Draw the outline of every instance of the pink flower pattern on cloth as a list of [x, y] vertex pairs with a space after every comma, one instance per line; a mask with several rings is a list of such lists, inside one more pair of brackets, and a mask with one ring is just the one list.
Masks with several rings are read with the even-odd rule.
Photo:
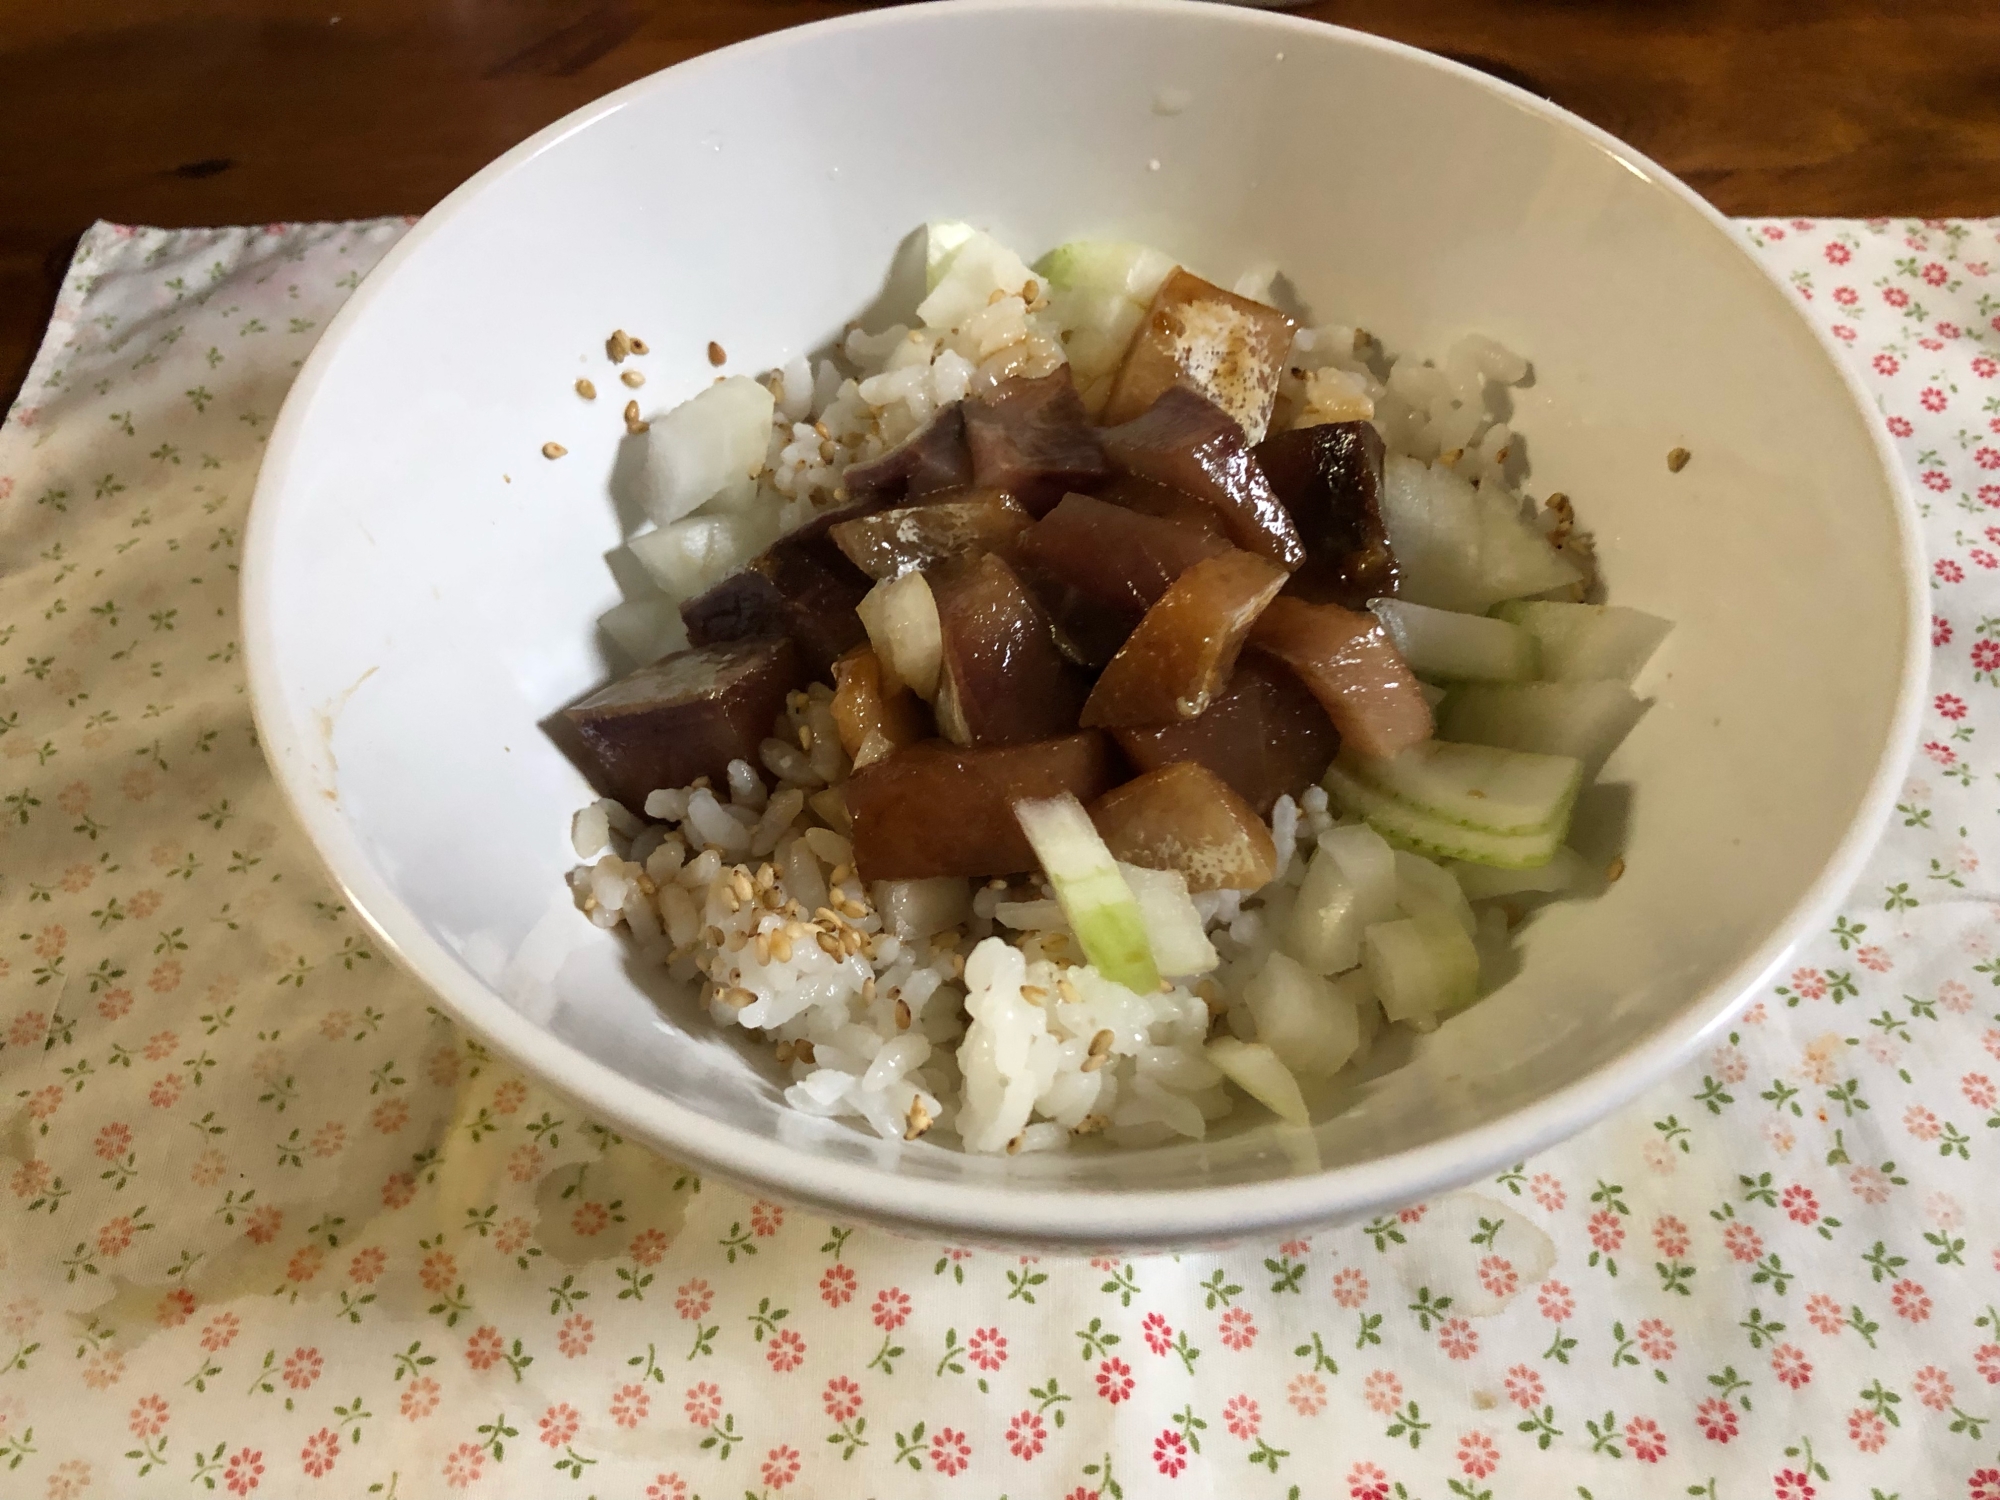
[[45, 345], [0, 439], [0, 1492], [41, 1500], [150, 1495], [607, 1496], [1267, 1496], [1274, 1500], [1494, 1500], [1561, 1495], [2000, 1500], [2000, 928], [1988, 863], [1998, 857], [1994, 762], [1979, 734], [2000, 731], [2000, 222], [1752, 221], [1745, 235], [1843, 345], [1880, 407], [1925, 507], [1936, 675], [1913, 770], [1876, 859], [1839, 914], [1705, 1058], [1587, 1135], [1461, 1192], [1352, 1228], [1216, 1254], [1068, 1262], [918, 1243], [755, 1200], [632, 1146], [502, 1066], [427, 1004], [330, 890], [267, 777], [249, 724], [236, 615], [237, 551], [261, 445], [296, 367], [346, 295], [404, 229], [402, 221], [169, 232], [99, 224], [80, 244]]

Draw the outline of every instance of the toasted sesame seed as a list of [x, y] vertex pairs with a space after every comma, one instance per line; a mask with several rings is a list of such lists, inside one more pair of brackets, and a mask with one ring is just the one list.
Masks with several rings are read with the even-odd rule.
[[754, 1003], [756, 997], [752, 991], [739, 986], [733, 986], [723, 991], [722, 1000], [732, 1008], [740, 1010]]
[[760, 865], [754, 878], [755, 888], [760, 891], [768, 891], [774, 888], [778, 877], [774, 866], [767, 861]]
[[789, 1041], [779, 1041], [774, 1050], [776, 1060], [782, 1064], [788, 1064], [792, 1061], [794, 1054], [794, 1044]]
[[633, 343], [629, 335], [622, 329], [616, 329], [608, 338], [605, 345], [607, 356], [615, 363], [621, 362], [634, 351]]
[[645, 340], [636, 336], [628, 336], [629, 345], [632, 353], [644, 356], [650, 353], [649, 347]]
[[577, 394], [586, 400], [595, 400], [597, 393], [594, 383], [586, 378], [580, 378], [575, 381], [575, 389]]
[[629, 435], [635, 435], [649, 431], [650, 423], [641, 419], [637, 400], [628, 401], [623, 411], [623, 418]]
[[781, 930], [771, 935], [769, 947], [772, 955], [779, 963], [789, 963], [793, 955], [793, 940], [788, 932]]
[[795, 1056], [801, 1061], [810, 1065], [816, 1061], [816, 1050], [814, 1044], [809, 1040], [799, 1040], [795, 1046]]
[[1073, 1129], [1072, 1134], [1086, 1136], [1100, 1132], [1109, 1125], [1109, 1118], [1100, 1113], [1093, 1112], [1083, 1117]]
[[1092, 1073], [1105, 1066], [1109, 1060], [1108, 1056], [1102, 1054], [1086, 1055], [1078, 1071], [1085, 1073]]
[[1073, 983], [1065, 976], [1059, 976], [1057, 980], [1057, 987], [1058, 993], [1063, 1001], [1070, 1004], [1080, 1003], [1081, 998]]
[[906, 1000], [898, 998], [895, 1003], [893, 1012], [896, 1025], [898, 1030], [907, 1030], [912, 1023], [912, 1013]]
[[1099, 1029], [1093, 1036], [1088, 1046], [1088, 1055], [1101, 1057], [1108, 1053], [1115, 1041], [1115, 1033], [1109, 1028]]
[[1041, 290], [1039, 284], [1034, 278], [1030, 278], [1024, 285], [1020, 294], [1025, 302], [1032, 303], [1039, 298]]
[[620, 376], [621, 382], [629, 388], [637, 388], [645, 384], [645, 375], [639, 370], [633, 369], [622, 372]]
[[1018, 1134], [1006, 1144], [1006, 1154], [1011, 1156], [1019, 1153], [1024, 1143], [1025, 1132]]
[[844, 883], [853, 873], [851, 866], [843, 863], [835, 866], [829, 877], [829, 883], [834, 886], [838, 886]]
[[1040, 986], [1023, 984], [1020, 991], [1024, 999], [1035, 1005], [1040, 1006], [1045, 1002], [1048, 992]]
[[830, 957], [838, 961], [844, 958], [844, 953], [840, 942], [832, 935], [823, 931], [818, 933], [815, 940], [818, 947]]
[[989, 295], [987, 306], [992, 306], [1005, 299], [1008, 294], [1001, 288], [995, 287]]
[[1676, 447], [1670, 451], [1667, 457], [1667, 466], [1670, 472], [1677, 473], [1683, 470], [1692, 457], [1690, 451], [1684, 447]]
[[1614, 859], [1607, 868], [1605, 873], [1607, 881], [1615, 883], [1625, 872], [1626, 867], [1624, 858], [1620, 857]]
[[753, 941], [753, 949], [757, 961], [760, 966], [764, 966], [770, 963], [772, 955], [772, 943], [769, 935], [759, 931]]
[[720, 927], [715, 925], [710, 925], [705, 932], [711, 946], [722, 946], [724, 935]]
[[909, 1140], [919, 1139], [931, 1126], [933, 1121], [920, 1096], [913, 1096], [907, 1116], [907, 1123], [904, 1139]]
[[864, 1001], [872, 1001], [876, 998], [877, 990], [877, 980], [871, 976], [864, 980], [861, 993]]
[[543, 443], [540, 451], [546, 459], [554, 460], [565, 456], [568, 450], [560, 443], [553, 441]]
[[726, 362], [727, 358], [726, 352], [721, 344], [715, 341], [710, 341], [707, 346], [707, 357], [711, 366], [720, 366]]

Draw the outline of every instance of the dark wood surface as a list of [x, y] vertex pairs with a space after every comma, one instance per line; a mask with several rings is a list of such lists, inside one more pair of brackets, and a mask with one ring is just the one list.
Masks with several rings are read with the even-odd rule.
[[[816, 0], [184, 0], [0, 0], [0, 399], [10, 399], [24, 374], [76, 236], [94, 219], [184, 226], [421, 212], [490, 158], [559, 115], [634, 78], [753, 34], [859, 8]], [[1553, 99], [1637, 145], [1733, 214], [2000, 214], [2000, 0], [1325, 0], [1300, 12], [1445, 52]]]

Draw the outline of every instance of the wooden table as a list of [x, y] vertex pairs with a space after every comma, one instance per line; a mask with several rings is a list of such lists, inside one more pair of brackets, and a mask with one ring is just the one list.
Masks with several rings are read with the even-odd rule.
[[[175, 225], [330, 219], [424, 210], [488, 159], [565, 112], [636, 77], [753, 34], [861, 7], [807, 0], [133, 0], [7, 0], [0, 20], [0, 395], [10, 398], [23, 377], [75, 238], [93, 218]], [[1446, 53], [1551, 98], [1637, 145], [1734, 214], [2000, 214], [2000, 0], [1930, 0], [1923, 5], [1854, 0], [1327, 0], [1301, 12]]]

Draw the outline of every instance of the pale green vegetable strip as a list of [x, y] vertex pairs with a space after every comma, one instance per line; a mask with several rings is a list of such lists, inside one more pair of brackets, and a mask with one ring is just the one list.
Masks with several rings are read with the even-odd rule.
[[1397, 649], [1415, 674], [1426, 679], [1445, 681], [1515, 681], [1532, 679], [1538, 674], [1539, 654], [1535, 635], [1504, 618], [1494, 618], [1429, 607], [1400, 599], [1371, 600], [1370, 607], [1389, 631]]
[[1285, 929], [1284, 948], [1306, 968], [1318, 975], [1333, 975], [1359, 963], [1361, 936], [1367, 926], [1395, 915], [1395, 873], [1392, 850], [1379, 834], [1364, 825], [1331, 828], [1320, 836]]
[[1359, 1012], [1353, 1000], [1282, 952], [1273, 952], [1242, 992], [1256, 1025], [1258, 1039], [1278, 1056], [1295, 1075], [1330, 1075], [1346, 1064], [1361, 1045]]
[[1444, 739], [1536, 753], [1573, 756], [1583, 763], [1585, 780], [1593, 779], [1608, 757], [1643, 715], [1646, 706], [1625, 683], [1613, 679], [1582, 682], [1542, 682], [1506, 685], [1476, 684], [1453, 689], [1438, 714], [1438, 734]]
[[1632, 680], [1673, 628], [1668, 621], [1627, 607], [1546, 601], [1510, 601], [1494, 607], [1493, 616], [1531, 632], [1540, 644], [1541, 676], [1550, 681]]
[[1176, 870], [1158, 870], [1120, 862], [1117, 866], [1138, 904], [1157, 968], [1171, 976], [1190, 976], [1208, 972], [1220, 963], [1219, 955], [1209, 940], [1182, 873]]
[[1405, 915], [1420, 918], [1433, 918], [1458, 925], [1469, 938], [1476, 933], [1477, 923], [1466, 896], [1451, 875], [1435, 862], [1405, 850], [1396, 851], [1398, 904]]
[[1476, 996], [1480, 962], [1470, 936], [1456, 923], [1446, 919], [1415, 917], [1369, 927], [1364, 942], [1364, 967], [1387, 1018], [1429, 1029], [1439, 1017], [1471, 1002]]
[[1547, 864], [1536, 869], [1508, 870], [1455, 861], [1446, 867], [1458, 882], [1468, 900], [1476, 901], [1521, 894], [1596, 895], [1604, 884], [1604, 877], [1572, 849], [1566, 846], [1559, 849]]
[[1453, 859], [1508, 868], [1533, 868], [1547, 863], [1563, 842], [1567, 823], [1532, 833], [1503, 834], [1465, 827], [1408, 805], [1351, 776], [1337, 763], [1328, 770], [1323, 784], [1341, 808], [1359, 815], [1389, 842], [1433, 858]]
[[1233, 1037], [1220, 1037], [1208, 1043], [1204, 1054], [1230, 1081], [1288, 1123], [1301, 1126], [1310, 1125], [1310, 1115], [1296, 1080], [1271, 1049], [1260, 1044], [1243, 1042]]
[[1538, 754], [1483, 745], [1430, 740], [1390, 758], [1374, 758], [1344, 748], [1339, 758], [1343, 771], [1396, 800], [1447, 821], [1495, 833], [1535, 833], [1566, 821], [1582, 783], [1582, 766], [1575, 757]]
[[1036, 855], [1089, 962], [1106, 978], [1142, 995], [1158, 990], [1160, 978], [1138, 901], [1081, 803], [1071, 794], [1016, 803], [1013, 812]]

